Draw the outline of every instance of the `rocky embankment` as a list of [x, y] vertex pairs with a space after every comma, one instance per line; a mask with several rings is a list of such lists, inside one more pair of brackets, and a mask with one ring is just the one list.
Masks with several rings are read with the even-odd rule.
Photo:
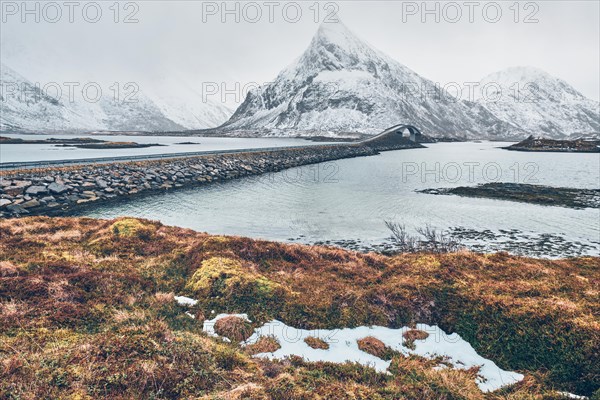
[[558, 140], [538, 138], [531, 136], [520, 142], [503, 148], [507, 150], [533, 152], [568, 152], [591, 153], [600, 153], [600, 140], [585, 140], [581, 139], [573, 140]]
[[[315, 146], [299, 149], [285, 149], [262, 152], [234, 153], [163, 160], [106, 164], [93, 164], [71, 167], [10, 171], [0, 172], [0, 217], [31, 215], [63, 215], [73, 208], [87, 203], [108, 201], [154, 191], [161, 191], [204, 184], [247, 176], [279, 171], [287, 168], [339, 159], [373, 155], [377, 154], [380, 149], [359, 145], [332, 145], [330, 146]], [[422, 147], [414, 143], [412, 147]]]

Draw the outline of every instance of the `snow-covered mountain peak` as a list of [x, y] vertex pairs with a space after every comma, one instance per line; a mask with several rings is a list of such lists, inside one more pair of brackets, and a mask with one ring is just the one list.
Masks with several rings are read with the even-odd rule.
[[336, 22], [323, 22], [318, 29], [312, 40], [311, 47], [315, 45], [324, 46], [334, 46], [346, 52], [354, 52], [358, 50], [365, 50], [365, 44], [340, 21]]
[[356, 70], [367, 71], [376, 76], [377, 72], [375, 65], [385, 63], [389, 61], [385, 56], [360, 39], [341, 22], [333, 23], [325, 22], [321, 24], [306, 50], [292, 65], [281, 72], [280, 78], [287, 79], [305, 79], [310, 76], [314, 76], [322, 71], [343, 71]]
[[341, 23], [324, 24], [319, 27], [307, 48], [295, 63], [282, 71], [274, 81], [251, 92], [229, 120], [221, 128], [225, 130], [254, 130], [263, 131], [267, 134], [286, 135], [286, 131], [308, 134], [325, 135], [350, 132], [377, 133], [390, 126], [402, 123], [409, 123], [417, 126], [426, 134], [437, 136], [450, 135], [474, 137], [507, 137], [516, 133], [514, 127], [495, 118], [484, 108], [475, 104], [449, 99], [430, 81], [420, 76], [397, 61], [375, 49], [360, 39]]
[[506, 68], [488, 75], [481, 80], [481, 84], [486, 84], [493, 83], [499, 86], [503, 89], [512, 89], [513, 94], [517, 91], [528, 90], [534, 95], [533, 91], [545, 92], [549, 94], [553, 92], [563, 95], [568, 94], [573, 97], [581, 99], [586, 98], [566, 82], [554, 76], [539, 68], [528, 66], [518, 66]]
[[545, 80], [554, 80], [555, 78], [542, 69], [530, 66], [512, 66], [490, 74], [483, 78], [485, 80], [496, 80], [500, 82], [509, 80], [511, 82], [520, 81]]

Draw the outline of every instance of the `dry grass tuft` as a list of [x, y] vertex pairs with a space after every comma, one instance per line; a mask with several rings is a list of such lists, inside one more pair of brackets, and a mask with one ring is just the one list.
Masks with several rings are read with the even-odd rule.
[[256, 343], [245, 346], [245, 351], [250, 355], [254, 355], [262, 353], [272, 353], [276, 351], [281, 348], [280, 344], [277, 339], [273, 336], [263, 336], [258, 339]]
[[415, 329], [410, 329], [403, 333], [403, 336], [405, 340], [403, 344], [406, 347], [413, 350], [415, 349], [415, 343], [414, 345], [415, 340], [424, 340], [428, 338], [429, 336], [430, 335], [426, 332], [421, 330]]
[[125, 218], [119, 220], [111, 225], [111, 230], [114, 235], [118, 237], [131, 237], [136, 236], [141, 233], [148, 228], [138, 220], [131, 218]]
[[174, 297], [175, 297], [173, 292], [167, 293], [162, 292], [159, 292], [155, 293], [154, 297], [157, 303], [162, 305], [171, 304], [174, 302]]
[[10, 261], [0, 261], [0, 277], [6, 277], [11, 276], [18, 275], [19, 271], [18, 267]]
[[78, 230], [74, 229], [72, 230], [62, 231], [58, 231], [48, 236], [47, 240], [52, 243], [59, 243], [63, 241], [72, 241], [70, 240], [76, 241], [82, 239], [82, 233]]
[[214, 327], [215, 332], [221, 336], [227, 337], [229, 339], [234, 342], [242, 342], [252, 336], [254, 330], [251, 324], [245, 319], [235, 316], [227, 316], [219, 319], [215, 322]]
[[268, 400], [269, 398], [265, 392], [263, 387], [255, 383], [246, 383], [229, 390], [220, 392], [215, 395], [209, 395], [201, 397], [200, 400], [212, 400], [216, 399], [223, 400]]
[[384, 343], [377, 338], [370, 336], [357, 340], [358, 348], [362, 351], [382, 359], [385, 360], [391, 360], [396, 353], [396, 352], [384, 344]]
[[314, 349], [321, 349], [325, 350], [329, 349], [329, 344], [323, 340], [319, 338], [311, 336], [304, 338], [304, 342], [310, 347]]

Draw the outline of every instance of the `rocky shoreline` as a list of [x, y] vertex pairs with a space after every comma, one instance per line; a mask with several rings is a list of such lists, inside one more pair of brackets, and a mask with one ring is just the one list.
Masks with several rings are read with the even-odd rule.
[[0, 144], [43, 144], [52, 145], [58, 147], [74, 147], [88, 149], [119, 149], [142, 148], [160, 146], [166, 146], [161, 144], [155, 143], [120, 142], [112, 141], [108, 141], [86, 137], [80, 138], [59, 138], [37, 139], [25, 139], [0, 136]]
[[600, 208], [600, 190], [596, 189], [584, 189], [552, 187], [540, 185], [499, 182], [489, 183], [474, 186], [419, 190], [416, 192], [437, 195], [455, 195], [469, 197], [487, 198], [492, 199], [514, 201], [549, 206], [555, 206], [578, 209], [587, 208]]
[[69, 211], [76, 207], [101, 202], [113, 201], [137, 195], [200, 185], [248, 176], [280, 171], [288, 168], [346, 158], [375, 155], [381, 150], [422, 147], [421, 145], [404, 143], [396, 147], [377, 148], [361, 145], [342, 145], [314, 146], [297, 149], [285, 149], [260, 152], [232, 153], [161, 160], [152, 160], [137, 162], [126, 162], [107, 164], [91, 164], [69, 167], [36, 169], [0, 172], [0, 217], [7, 217], [29, 215], [67, 215]]
[[600, 153], [600, 140], [585, 140], [581, 139], [573, 140], [558, 140], [538, 138], [531, 136], [521, 142], [502, 148], [504, 149], [514, 151], [537, 152], [560, 152], [583, 153]]

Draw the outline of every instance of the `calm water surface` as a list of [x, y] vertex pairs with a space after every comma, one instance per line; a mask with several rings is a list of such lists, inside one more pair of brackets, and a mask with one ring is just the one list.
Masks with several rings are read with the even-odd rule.
[[597, 254], [600, 243], [600, 209], [578, 210], [513, 202], [415, 193], [417, 189], [471, 185], [493, 181], [531, 183], [561, 187], [600, 188], [600, 156], [596, 154], [542, 153], [513, 152], [500, 149], [503, 143], [478, 143], [448, 143], [430, 144], [428, 148], [385, 152], [377, 156], [349, 159], [292, 169], [277, 173], [144, 197], [135, 200], [105, 205], [83, 212], [87, 216], [109, 218], [127, 215], [159, 220], [165, 223], [217, 234], [227, 234], [279, 240], [293, 240], [308, 243], [329, 241], [349, 246], [377, 246], [387, 242], [389, 233], [383, 221], [390, 220], [404, 223], [410, 230], [428, 224], [443, 229], [461, 229], [464, 240], [485, 250], [505, 250], [528, 254], [527, 248], [537, 248], [537, 255]]
[[[50, 144], [0, 144], [0, 162], [15, 162], [61, 160], [142, 155], [205, 151], [214, 150], [247, 149], [251, 148], [317, 145], [322, 143], [298, 139], [272, 138], [244, 138], [200, 137], [148, 136], [100, 135], [57, 135], [53, 134], [43, 135], [3, 134], [3, 136], [28, 140], [55, 138], [91, 137], [95, 139], [110, 141], [162, 144], [162, 146], [132, 149], [84, 149], [73, 147], [60, 147]], [[179, 144], [184, 142], [192, 142], [195, 144]]]

